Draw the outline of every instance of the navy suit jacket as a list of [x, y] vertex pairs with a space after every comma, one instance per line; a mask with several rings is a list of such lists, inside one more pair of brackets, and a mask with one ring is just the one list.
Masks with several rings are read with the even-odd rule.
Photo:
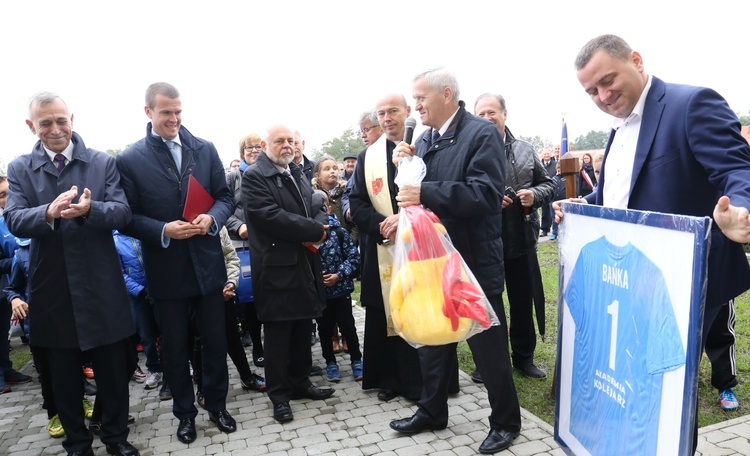
[[[30, 334], [32, 346], [90, 349], [114, 343], [132, 335], [135, 331], [121, 267], [111, 231], [124, 227], [132, 218], [113, 157], [86, 147], [81, 137], [74, 132], [71, 140], [74, 144], [72, 160], [59, 172], [47, 155], [40, 140], [29, 154], [21, 156], [11, 162], [8, 168], [9, 194], [4, 214], [8, 229], [16, 236], [33, 239], [29, 248], [30, 264], [28, 275], [28, 302], [30, 309]], [[57, 218], [51, 227], [45, 217], [46, 209], [61, 193], [70, 189], [72, 185], [77, 185], [80, 196], [87, 187], [91, 193], [91, 207], [88, 217], [69, 219]]]
[[143, 261], [148, 283], [149, 295], [158, 300], [189, 298], [221, 290], [227, 279], [223, 253], [219, 235], [194, 236], [186, 240], [170, 239], [167, 249], [162, 246], [164, 226], [170, 221], [182, 219], [189, 175], [193, 176], [216, 201], [207, 212], [221, 228], [233, 211], [233, 197], [227, 186], [223, 166], [214, 145], [210, 142], [192, 135], [183, 125], [180, 129], [179, 136], [182, 147], [182, 163], [179, 171], [163, 139], [151, 134], [153, 128], [149, 122], [145, 137], [130, 146], [116, 157], [117, 166], [120, 171], [122, 186], [133, 214], [132, 222], [120, 232], [142, 240]]
[[[732, 205], [750, 209], [750, 147], [741, 135], [739, 121], [724, 99], [712, 89], [666, 83], [652, 76], [652, 84], [646, 99], [634, 162], [628, 208], [632, 209], [695, 216], [711, 216], [719, 197], [723, 195], [730, 197]], [[741, 245], [726, 238], [714, 223], [712, 227], [711, 245], [708, 261], [708, 279], [706, 297], [706, 312], [750, 289], [750, 267]], [[586, 198], [591, 203], [602, 205], [606, 163], [615, 131], [609, 137], [597, 190]]]

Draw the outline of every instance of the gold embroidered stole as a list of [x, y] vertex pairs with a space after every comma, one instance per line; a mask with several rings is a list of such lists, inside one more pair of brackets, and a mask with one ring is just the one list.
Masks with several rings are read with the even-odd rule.
[[[365, 156], [364, 171], [367, 190], [372, 206], [377, 212], [386, 217], [394, 215], [392, 207], [390, 189], [388, 181], [387, 140], [384, 134], [379, 139], [367, 149]], [[379, 275], [387, 325], [387, 334], [392, 337], [397, 335], [393, 323], [390, 310], [389, 301], [393, 267], [393, 258], [388, 247], [381, 244], [377, 244]]]

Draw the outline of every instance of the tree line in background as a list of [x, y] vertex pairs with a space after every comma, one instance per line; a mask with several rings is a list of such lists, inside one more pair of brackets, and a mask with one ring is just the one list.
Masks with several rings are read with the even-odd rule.
[[[609, 133], [604, 131], [593, 131], [581, 136], [569, 143], [569, 150], [581, 150], [604, 149], [607, 141], [609, 137]], [[553, 142], [547, 139], [543, 139], [539, 136], [532, 137], [520, 136], [519, 139], [529, 142], [538, 153], [546, 149], [552, 151], [554, 147], [560, 143], [559, 141]]]
[[[365, 146], [361, 137], [351, 127], [343, 132], [341, 136], [330, 140], [323, 144], [320, 149], [313, 149], [310, 153], [310, 157], [315, 160], [324, 155], [328, 155], [339, 161], [343, 160], [344, 156], [349, 153], [358, 153], [364, 150]], [[576, 150], [603, 149], [606, 145], [609, 136], [609, 132], [599, 131], [600, 132], [592, 131], [585, 135], [579, 136], [571, 145], [570, 150]], [[520, 136], [519, 139], [529, 142], [537, 152], [547, 149], [552, 150], [557, 143], [544, 139], [539, 136], [531, 137]]]
[[[364, 143], [360, 135], [351, 128], [348, 128], [340, 137], [331, 139], [322, 145], [320, 149], [313, 149], [310, 154], [311, 158], [315, 160], [323, 155], [329, 155], [338, 161], [342, 161], [345, 154], [352, 153], [357, 154], [365, 148]], [[592, 131], [580, 136], [570, 143], [570, 150], [581, 150], [604, 149], [609, 137], [609, 132], [605, 131]], [[529, 142], [537, 152], [547, 149], [552, 150], [559, 142], [555, 142], [536, 136], [532, 137], [520, 136], [519, 139]], [[750, 110], [747, 115], [743, 115], [737, 114], [742, 126], [750, 126]]]
[[324, 155], [329, 155], [337, 161], [343, 161], [343, 157], [347, 154], [352, 153], [357, 154], [366, 148], [364, 142], [360, 134], [352, 128], [347, 128], [340, 137], [331, 139], [323, 144], [320, 149], [313, 149], [310, 153], [311, 159], [316, 160]]

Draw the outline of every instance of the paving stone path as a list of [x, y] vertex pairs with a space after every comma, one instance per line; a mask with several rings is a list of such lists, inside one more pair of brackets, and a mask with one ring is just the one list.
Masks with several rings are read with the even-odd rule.
[[[488, 433], [489, 408], [484, 387], [473, 383], [467, 374], [461, 372], [460, 381], [461, 393], [449, 399], [450, 419], [448, 429], [403, 437], [388, 427], [391, 420], [411, 416], [415, 409], [415, 404], [404, 399], [387, 402], [378, 401], [375, 391], [363, 391], [359, 383], [352, 380], [348, 356], [343, 354], [338, 357], [343, 380], [335, 386], [335, 396], [323, 401], [300, 400], [291, 402], [295, 420], [281, 425], [273, 419], [271, 404], [265, 394], [241, 390], [236, 370], [230, 360], [230, 389], [227, 401], [228, 410], [237, 420], [238, 430], [231, 434], [223, 434], [209, 421], [206, 412], [200, 409], [196, 422], [198, 439], [189, 445], [180, 444], [175, 435], [177, 423], [171, 412], [172, 401], [158, 401], [158, 389], [146, 391], [141, 384], [130, 382], [130, 412], [137, 420], [131, 425], [129, 441], [137, 447], [143, 456], [257, 455], [390, 456], [462, 456], [478, 454], [478, 447]], [[38, 381], [16, 386], [11, 393], [0, 395], [0, 455], [17, 456], [65, 455], [60, 439], [52, 439], [46, 431], [47, 417], [41, 406], [41, 392]], [[750, 455], [750, 415], [700, 429], [698, 453], [703, 456], [724, 455]], [[536, 455], [563, 456], [563, 452], [553, 440], [553, 427], [522, 409], [522, 432], [511, 447], [499, 455], [529, 456]], [[353, 310], [361, 334], [364, 324], [364, 311], [357, 306]], [[94, 438], [94, 454], [102, 456], [107, 454], [101, 442]], [[313, 352], [313, 359], [320, 367], [324, 364], [318, 345]], [[330, 386], [322, 375], [311, 378], [319, 386]], [[37, 377], [29, 363], [22, 371]]]

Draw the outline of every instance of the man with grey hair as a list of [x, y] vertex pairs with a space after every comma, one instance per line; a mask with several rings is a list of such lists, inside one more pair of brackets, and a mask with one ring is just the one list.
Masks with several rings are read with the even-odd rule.
[[[400, 207], [423, 204], [440, 218], [456, 248], [477, 279], [497, 315], [504, 321], [502, 295], [504, 278], [502, 228], [502, 208], [507, 166], [502, 135], [495, 125], [466, 111], [464, 102], [459, 100], [458, 83], [453, 73], [442, 67], [419, 74], [413, 81], [413, 96], [423, 125], [430, 127], [411, 145], [401, 142], [394, 151], [394, 161], [398, 162], [406, 156], [416, 154], [424, 160], [427, 174], [421, 183], [401, 186], [396, 199]], [[518, 435], [521, 427], [520, 411], [508, 353], [507, 326], [498, 324], [467, 339], [474, 356], [479, 372], [486, 385], [491, 409], [489, 434], [479, 448], [480, 453], [495, 453], [509, 447]], [[439, 346], [423, 346], [418, 349], [424, 385], [417, 411], [413, 417], [390, 422], [393, 429], [404, 434], [414, 434], [425, 430], [446, 428], [448, 420], [447, 400], [450, 374], [457, 368], [456, 343]]]
[[[536, 343], [536, 336], [533, 317], [533, 306], [534, 292], [538, 291], [543, 296], [541, 281], [534, 281], [535, 272], [540, 277], [536, 249], [539, 231], [538, 207], [548, 207], [554, 189], [552, 181], [530, 143], [515, 138], [506, 124], [507, 114], [505, 99], [500, 95], [486, 93], [479, 96], [475, 102], [474, 113], [496, 125], [504, 140], [504, 154], [507, 160], [506, 190], [502, 203], [502, 232], [506, 288], [510, 306], [510, 337], [511, 357], [514, 368], [529, 378], [546, 378], [546, 373], [534, 364], [533, 359]], [[476, 371], [471, 377], [476, 381], [481, 379]], [[504, 312], [500, 316], [505, 326]]]
[[305, 142], [300, 132], [295, 130], [294, 135], [294, 156], [293, 163], [300, 168], [308, 180], [311, 181], [314, 176], [315, 161], [308, 159], [304, 154], [305, 146]]
[[33, 266], [29, 272], [30, 343], [48, 371], [55, 405], [66, 436], [63, 446], [70, 455], [92, 455], [93, 436], [86, 427], [82, 403], [83, 387], [81, 380], [82, 351], [88, 351], [97, 375], [97, 383], [102, 415], [100, 438], [109, 453], [130, 456], [140, 454], [128, 441], [128, 383], [134, 368], [128, 339], [134, 332], [129, 300], [111, 230], [123, 228], [132, 218], [114, 158], [107, 154], [87, 148], [80, 136], [73, 131], [73, 117], [64, 101], [56, 94], [41, 92], [30, 99], [28, 127], [40, 139], [31, 152], [14, 160], [8, 167], [9, 196], [4, 213], [8, 228], [15, 236], [31, 238], [30, 262]]
[[[224, 314], [223, 288], [227, 279], [219, 232], [232, 212], [233, 198], [227, 186], [223, 166], [214, 145], [210, 142], [192, 135], [181, 123], [182, 107], [178, 90], [168, 83], [161, 82], [150, 85], [146, 92], [145, 112], [151, 121], [147, 124], [146, 136], [117, 156], [117, 165], [122, 176], [123, 187], [133, 213], [133, 221], [123, 233], [140, 239], [142, 243], [144, 268], [162, 332], [163, 370], [174, 399], [172, 412], [180, 420], [176, 435], [182, 443], [190, 443], [196, 439], [195, 418], [198, 413], [189, 369], [188, 348], [192, 312], [195, 317], [202, 344], [204, 407], [221, 432], [230, 433], [236, 431], [236, 423], [226, 409], [228, 374]], [[214, 201], [185, 210], [189, 203], [188, 188], [201, 185]]]
[[[370, 110], [361, 114], [359, 120], [359, 133], [362, 138], [365, 145], [365, 150], [377, 141], [383, 133], [383, 131], [379, 124], [375, 110]], [[353, 179], [348, 178], [347, 183], [342, 200], [342, 210], [345, 217], [348, 222], [352, 222], [350, 208], [350, 196], [354, 183]], [[355, 167], [357, 160], [355, 157]], [[359, 153], [364, 152], [364, 150]]]
[[268, 395], [273, 405], [273, 417], [281, 423], [294, 419], [289, 400], [305, 398], [323, 400], [333, 395], [334, 389], [314, 387], [309, 377], [312, 360], [309, 342], [311, 320], [320, 317], [325, 306], [325, 290], [323, 285], [321, 260], [316, 247], [327, 238], [327, 213], [320, 207], [313, 209], [311, 183], [305, 176], [301, 167], [293, 165], [297, 135], [284, 125], [274, 125], [268, 129], [255, 164], [243, 174], [241, 188], [250, 245], [253, 287], [258, 318], [264, 323], [265, 369]]
[[358, 123], [360, 127], [359, 132], [365, 144], [365, 147], [368, 147], [376, 141], [384, 133], [378, 122], [378, 118], [375, 110], [365, 112], [361, 115]]

